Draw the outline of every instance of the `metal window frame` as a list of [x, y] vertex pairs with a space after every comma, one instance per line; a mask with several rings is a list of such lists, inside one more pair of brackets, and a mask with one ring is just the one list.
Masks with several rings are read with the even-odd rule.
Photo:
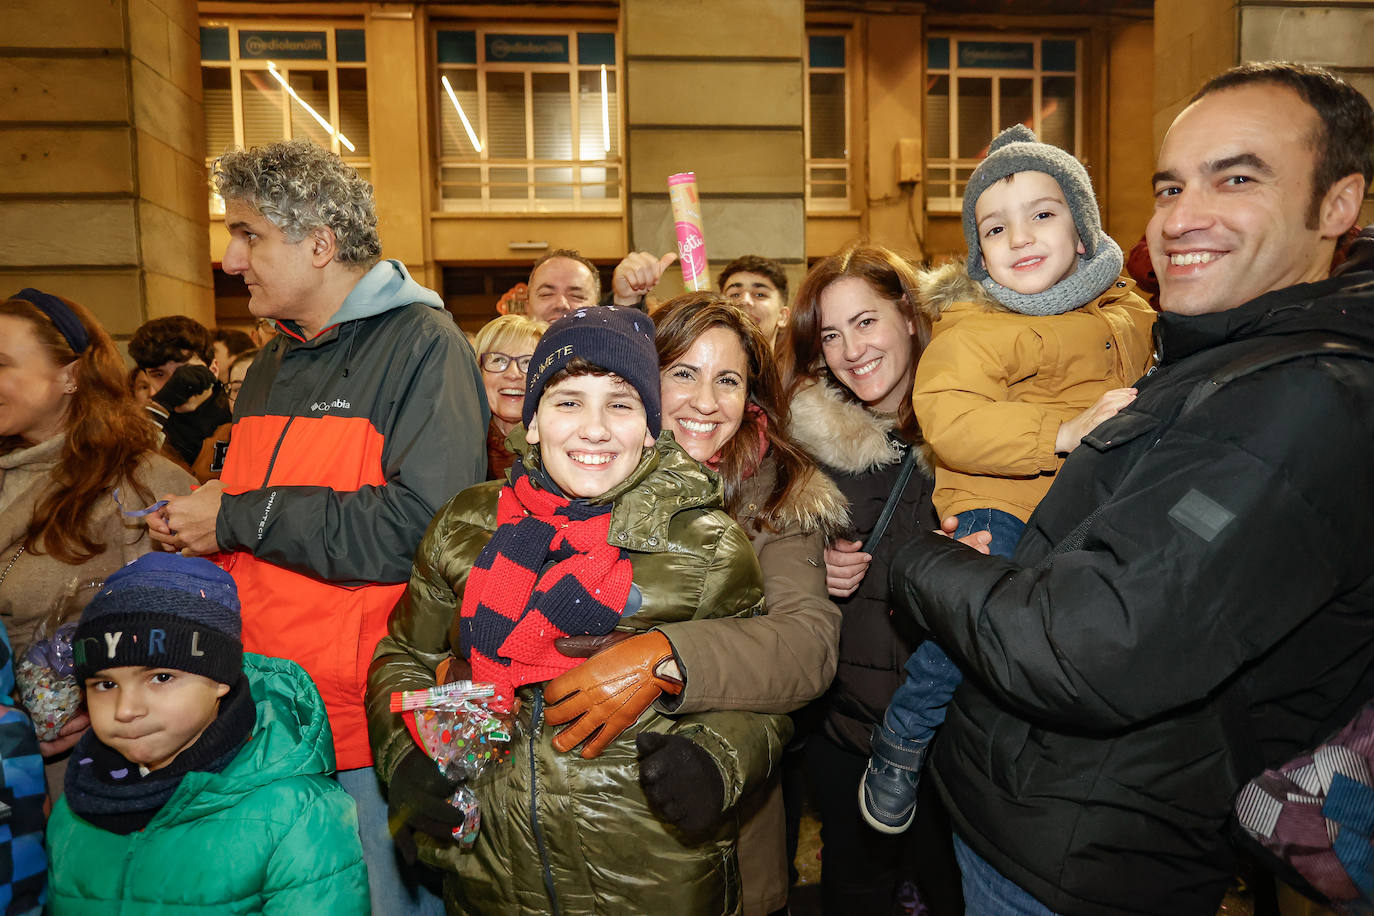
[[[841, 26], [807, 26], [803, 32], [806, 43], [803, 61], [803, 137], [805, 161], [805, 208], [807, 212], [847, 212], [851, 209], [854, 188], [852, 158], [852, 97], [854, 56], [853, 51], [853, 29]], [[822, 74], [839, 74], [843, 76], [844, 122], [844, 139], [845, 157], [840, 159], [824, 159], [811, 157], [811, 77], [813, 73]], [[810, 62], [809, 40], [814, 36], [840, 37], [844, 42], [845, 66], [840, 68], [832, 67], [813, 67]], [[838, 168], [844, 171], [844, 195], [840, 197], [816, 197], [813, 193], [813, 184], [834, 185], [836, 181], [816, 181], [812, 175], [821, 170]]]
[[[926, 34], [925, 55], [927, 76], [948, 76], [949, 148], [952, 155], [946, 158], [926, 160], [927, 211], [934, 213], [958, 213], [962, 211], [962, 194], [956, 194], [959, 169], [974, 169], [982, 159], [958, 158], [958, 78], [991, 78], [991, 101], [990, 124], [992, 136], [996, 135], [1000, 122], [1000, 79], [1005, 78], [1030, 78], [1032, 82], [1032, 103], [1033, 129], [1039, 137], [1041, 133], [1042, 81], [1045, 76], [1069, 76], [1069, 71], [1045, 70], [1043, 66], [1043, 43], [1047, 41], [1071, 41], [1075, 43], [1074, 96], [1074, 149], [1068, 151], [1081, 159], [1083, 143], [1083, 86], [1084, 39], [1078, 35], [1059, 33], [1013, 33], [935, 29]], [[1027, 42], [1033, 43], [1033, 67], [1029, 70], [1002, 68], [967, 68], [958, 66], [957, 43], [961, 41]], [[929, 67], [928, 44], [929, 39], [944, 39], [950, 42], [948, 68]], [[936, 179], [934, 175], [945, 170], [947, 177]], [[935, 193], [942, 184], [946, 192], [943, 196]]]
[[[439, 21], [431, 24], [432, 66], [435, 85], [446, 72], [467, 71], [476, 73], [477, 112], [474, 125], [484, 143], [475, 158], [444, 157], [442, 132], [443, 106], [450, 103], [442, 89], [433, 93], [434, 147], [436, 198], [441, 212], [529, 214], [585, 213], [621, 216], [625, 209], [625, 189], [622, 53], [619, 29], [598, 23], [571, 23], [564, 25], [516, 22], [474, 24]], [[600, 159], [581, 159], [581, 118], [577, 83], [581, 73], [600, 73], [601, 65], [578, 64], [578, 32], [610, 34], [615, 42], [616, 63], [605, 65], [607, 72], [615, 78], [616, 94], [614, 134], [617, 154]], [[487, 75], [500, 72], [524, 74], [525, 158], [493, 158], [490, 153], [487, 90]], [[539, 73], [566, 74], [571, 138], [570, 149], [575, 155], [567, 160], [535, 158], [534, 147], [533, 76]], [[486, 61], [486, 34], [496, 32], [564, 36], [570, 42], [568, 63]], [[437, 34], [442, 31], [473, 31], [478, 58], [475, 63], [443, 63], [438, 60]], [[583, 198], [582, 168], [617, 168], [617, 194], [612, 198]], [[571, 198], [538, 198], [537, 170], [564, 167], [572, 170]], [[492, 198], [491, 169], [521, 169], [525, 169], [525, 198]], [[444, 182], [444, 170], [452, 168], [478, 168], [480, 197], [474, 198], [444, 199], [444, 185], [472, 186], [466, 182]], [[560, 183], [551, 185], [545, 182], [542, 187], [565, 187]]]
[[[229, 20], [206, 18], [199, 21], [199, 27], [229, 29], [229, 45], [230, 59], [226, 61], [200, 61], [200, 68], [224, 69], [230, 71], [234, 145], [241, 149], [245, 147], [241, 74], [246, 71], [267, 72], [267, 60], [245, 60], [239, 56], [239, 30], [281, 31], [323, 30], [326, 35], [326, 58], [322, 60], [293, 60], [276, 66], [288, 83], [293, 70], [328, 71], [329, 108], [328, 119], [336, 131], [330, 138], [329, 148], [366, 177], [370, 174], [370, 156], [351, 155], [340, 143], [338, 69], [367, 69], [368, 62], [338, 62], [336, 32], [340, 28], [359, 28], [359, 23], [347, 20]], [[223, 217], [224, 203], [215, 192], [211, 182], [209, 204], [212, 217]], [[281, 105], [282, 123], [282, 138], [291, 138], [291, 104]], [[368, 111], [368, 149], [372, 148], [371, 136], [372, 118]], [[208, 177], [216, 156], [207, 156], [205, 161]]]

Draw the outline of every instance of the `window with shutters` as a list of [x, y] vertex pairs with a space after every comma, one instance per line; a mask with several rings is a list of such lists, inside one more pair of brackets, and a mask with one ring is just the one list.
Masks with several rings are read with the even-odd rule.
[[849, 121], [848, 32], [840, 30], [807, 29], [804, 127], [806, 151], [806, 206], [809, 211], [850, 210], [851, 174]]
[[438, 27], [435, 33], [435, 137], [440, 208], [451, 211], [506, 212], [622, 212], [623, 180], [617, 39], [614, 30], [577, 27], [532, 30], [529, 25], [467, 28]]
[[960, 212], [963, 192], [974, 169], [987, 154], [992, 138], [1004, 128], [1020, 123], [1030, 127], [1041, 141], [1058, 146], [1081, 158], [1082, 135], [1081, 52], [1079, 41], [1070, 37], [1055, 37], [930, 33], [927, 44], [926, 109], [926, 157], [927, 209], [931, 212]]
[[[206, 132], [206, 170], [218, 155], [232, 148], [246, 148], [292, 138], [306, 138], [338, 154], [366, 178], [370, 176], [370, 145], [365, 30], [314, 23], [268, 24], [208, 22], [201, 25], [202, 81]], [[210, 189], [210, 208], [213, 215], [223, 214], [223, 201]]]

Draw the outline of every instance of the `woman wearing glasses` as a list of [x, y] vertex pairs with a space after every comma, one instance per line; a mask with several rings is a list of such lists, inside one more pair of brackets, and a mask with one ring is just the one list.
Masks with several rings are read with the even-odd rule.
[[514, 454], [506, 447], [505, 440], [511, 429], [521, 423], [526, 381], [526, 372], [536, 344], [546, 328], [547, 323], [523, 315], [510, 314], [501, 316], [486, 324], [477, 334], [475, 343], [491, 414], [487, 437], [488, 453], [488, 479], [497, 479], [504, 476], [514, 460]]

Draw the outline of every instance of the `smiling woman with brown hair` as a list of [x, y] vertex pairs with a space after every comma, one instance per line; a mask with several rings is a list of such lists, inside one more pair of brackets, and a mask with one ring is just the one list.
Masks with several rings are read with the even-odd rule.
[[[80, 612], [67, 601], [82, 584], [100, 580], [153, 547], [141, 519], [124, 516], [111, 496], [116, 488], [128, 509], [140, 509], [165, 493], [188, 493], [195, 479], [156, 452], [156, 429], [138, 410], [127, 390], [123, 363], [110, 337], [85, 308], [56, 296], [27, 288], [0, 305], [0, 546], [0, 620], [9, 631], [16, 659], [23, 656], [39, 623], [55, 623], [51, 614]], [[84, 715], [73, 722], [67, 734], [44, 746], [45, 753], [58, 754], [70, 747], [85, 722]]]
[[827, 583], [843, 614], [837, 677], [816, 711], [819, 724], [806, 743], [808, 782], [822, 822], [824, 913], [888, 912], [903, 879], [915, 878], [923, 901], [935, 913], [961, 911], [951, 833], [938, 803], [925, 783], [913, 830], [921, 853], [911, 871], [902, 838], [874, 832], [860, 817], [857, 794], [870, 751], [870, 735], [903, 677], [903, 664], [924, 634], [891, 614], [885, 561], [875, 553], [874, 532], [887, 504], [894, 508], [884, 543], [902, 544], [922, 530], [939, 530], [932, 500], [933, 482], [911, 401], [915, 371], [930, 336], [930, 321], [917, 302], [916, 271], [905, 258], [879, 245], [854, 244], [814, 265], [799, 288], [784, 349], [793, 369], [789, 386], [794, 436], [832, 478], [851, 504], [850, 528], [826, 549]]

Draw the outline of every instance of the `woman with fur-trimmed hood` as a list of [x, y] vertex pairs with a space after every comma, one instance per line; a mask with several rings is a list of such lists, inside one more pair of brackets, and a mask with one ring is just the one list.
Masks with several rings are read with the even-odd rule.
[[916, 825], [922, 852], [912, 876], [903, 839], [874, 832], [860, 818], [857, 794], [869, 753], [870, 735], [903, 676], [903, 663], [924, 635], [890, 613], [885, 560], [867, 551], [867, 541], [899, 476], [909, 449], [918, 449], [916, 466], [900, 495], [884, 543], [907, 542], [919, 530], [939, 529], [931, 498], [934, 482], [910, 401], [913, 378], [930, 333], [930, 322], [916, 302], [916, 271], [899, 255], [878, 246], [855, 245], [815, 265], [799, 289], [785, 347], [790, 371], [792, 434], [835, 482], [850, 504], [850, 525], [826, 550], [827, 586], [843, 613], [836, 678], [825, 696], [807, 711], [814, 723], [804, 751], [809, 787], [820, 809], [823, 846], [822, 894], [825, 913], [888, 912], [903, 879], [915, 878], [924, 902], [936, 913], [959, 910], [958, 875], [948, 823], [938, 799], [924, 797]]

